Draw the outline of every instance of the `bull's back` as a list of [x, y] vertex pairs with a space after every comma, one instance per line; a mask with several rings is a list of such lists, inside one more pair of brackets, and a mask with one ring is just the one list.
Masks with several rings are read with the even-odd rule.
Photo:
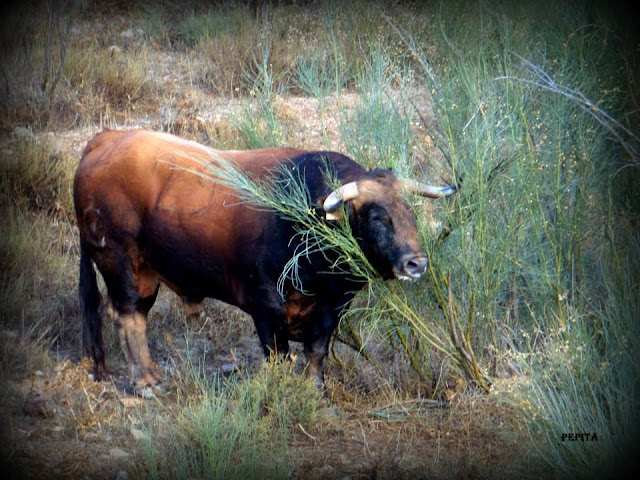
[[[126, 191], [127, 196], [141, 207], [151, 207], [171, 176], [174, 168], [185, 163], [184, 158], [187, 154], [205, 156], [207, 152], [205, 148], [193, 142], [187, 142], [168, 135], [155, 134], [141, 130], [127, 131], [117, 131], [107, 130], [95, 136], [86, 146], [75, 177], [74, 190], [75, 197], [82, 200], [88, 197], [109, 197], [115, 192]], [[108, 198], [102, 199], [108, 202]]]
[[168, 134], [139, 130], [122, 132], [108, 130], [99, 134], [88, 143], [77, 171], [74, 184], [74, 201], [82, 240], [101, 249], [113, 245], [124, 246], [127, 251], [134, 251], [167, 282], [185, 293], [194, 292], [194, 296], [214, 296], [204, 291], [196, 292], [201, 284], [216, 285], [224, 300], [239, 304], [243, 282], [236, 272], [243, 272], [256, 263], [252, 255], [259, 255], [261, 232], [270, 219], [270, 214], [243, 205], [234, 191], [194, 172], [207, 173], [206, 164], [220, 158], [232, 161], [253, 175], [261, 175], [301, 152], [293, 149], [267, 149], [247, 151], [216, 151], [195, 143]]
[[208, 179], [202, 182], [194, 172], [208, 174], [206, 164], [214, 163], [219, 159], [230, 161], [239, 166], [252, 175], [261, 176], [288, 159], [304, 152], [296, 149], [272, 148], [252, 150], [215, 150], [196, 143], [165, 133], [141, 130], [123, 131], [105, 130], [88, 142], [77, 170], [74, 187], [79, 195], [93, 194], [101, 190], [126, 189], [129, 196], [141, 205], [151, 207], [161, 195], [172, 195], [176, 197], [189, 192], [192, 197], [194, 187], [199, 190], [222, 192], [230, 190]]

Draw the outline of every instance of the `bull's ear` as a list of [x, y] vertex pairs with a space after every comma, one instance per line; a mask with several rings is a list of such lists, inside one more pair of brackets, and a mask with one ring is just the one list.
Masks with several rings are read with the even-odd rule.
[[323, 204], [323, 208], [326, 213], [327, 220], [338, 220], [340, 217], [339, 208], [344, 202], [355, 199], [359, 196], [359, 190], [356, 182], [350, 182], [335, 190], [326, 198]]

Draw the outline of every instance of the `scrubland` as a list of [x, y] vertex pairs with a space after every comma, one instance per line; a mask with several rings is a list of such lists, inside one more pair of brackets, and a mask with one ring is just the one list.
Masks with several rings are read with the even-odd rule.
[[[640, 39], [632, 14], [618, 5], [595, 2], [274, 2], [256, 7], [253, 2], [135, 2], [26, 2], [2, 12], [0, 135], [0, 381], [1, 451], [4, 471], [26, 478], [619, 478], [638, 467], [638, 398], [640, 359], [639, 117]], [[326, 399], [304, 378], [302, 353], [290, 363], [264, 363], [251, 320], [233, 307], [208, 300], [199, 319], [187, 320], [176, 297], [164, 288], [149, 318], [149, 347], [165, 378], [166, 394], [145, 400], [124, 391], [126, 367], [112, 323], [105, 321], [105, 339], [113, 381], [93, 383], [80, 356], [80, 325], [76, 288], [79, 251], [71, 194], [72, 177], [84, 144], [103, 127], [159, 129], [218, 148], [281, 146], [340, 150], [368, 167], [392, 168], [397, 174], [440, 185], [462, 179], [460, 191], [451, 201], [407, 197], [417, 212], [423, 244], [431, 260], [427, 276], [414, 283], [382, 282], [365, 269], [370, 281], [342, 320], [329, 359]]]

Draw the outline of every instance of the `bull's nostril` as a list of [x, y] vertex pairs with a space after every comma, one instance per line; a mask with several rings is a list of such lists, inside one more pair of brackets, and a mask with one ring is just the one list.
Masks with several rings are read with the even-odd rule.
[[413, 256], [408, 258], [404, 262], [404, 269], [406, 273], [412, 277], [416, 278], [421, 276], [426, 270], [428, 262], [427, 258], [423, 256]]

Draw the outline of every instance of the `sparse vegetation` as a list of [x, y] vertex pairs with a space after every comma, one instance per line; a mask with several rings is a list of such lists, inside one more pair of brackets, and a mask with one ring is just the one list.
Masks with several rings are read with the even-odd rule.
[[[640, 348], [639, 222], [638, 33], [619, 10], [596, 3], [444, 2], [373, 4], [366, 2], [279, 2], [254, 9], [245, 2], [188, 2], [187, 8], [141, 0], [97, 8], [86, 2], [25, 3], [3, 14], [0, 53], [0, 204], [3, 210], [0, 243], [0, 408], [3, 460], [18, 470], [76, 478], [121, 470], [137, 478], [263, 477], [326, 478], [350, 476], [385, 478], [454, 477], [593, 478], [621, 474], [638, 459]], [[90, 383], [78, 361], [79, 343], [76, 291], [77, 249], [71, 195], [73, 173], [84, 143], [101, 127], [161, 129], [225, 149], [280, 145], [341, 150], [369, 167], [384, 167], [432, 183], [462, 181], [461, 191], [451, 202], [412, 199], [430, 261], [429, 274], [415, 284], [378, 282], [347, 232], [326, 232], [311, 220], [306, 231], [310, 246], [339, 245], [369, 283], [340, 325], [328, 370], [329, 399], [324, 401], [299, 372], [301, 362], [262, 364], [251, 324], [241, 313], [212, 301], [198, 320], [186, 320], [174, 298], [163, 291], [150, 317], [151, 347], [167, 380], [167, 395], [150, 402], [125, 396], [118, 377], [123, 362], [113, 331], [106, 330], [114, 383]], [[293, 216], [308, 208], [301, 193], [293, 197], [260, 198]], [[562, 434], [595, 433], [597, 441], [564, 441]], [[86, 446], [108, 467], [77, 454]], [[66, 447], [66, 455], [41, 445], [43, 439]], [[295, 258], [284, 275], [295, 275]]]
[[147, 426], [148, 435], [142, 464], [139, 470], [139, 476], [154, 478], [184, 478], [201, 477], [226, 479], [247, 478], [289, 478], [297, 460], [288, 456], [287, 442], [292, 436], [294, 428], [310, 428], [316, 420], [322, 396], [315, 386], [314, 382], [295, 372], [291, 362], [269, 362], [263, 364], [257, 373], [250, 378], [225, 381], [219, 378], [194, 378], [198, 391], [192, 400], [186, 399], [176, 419], [172, 417]]

